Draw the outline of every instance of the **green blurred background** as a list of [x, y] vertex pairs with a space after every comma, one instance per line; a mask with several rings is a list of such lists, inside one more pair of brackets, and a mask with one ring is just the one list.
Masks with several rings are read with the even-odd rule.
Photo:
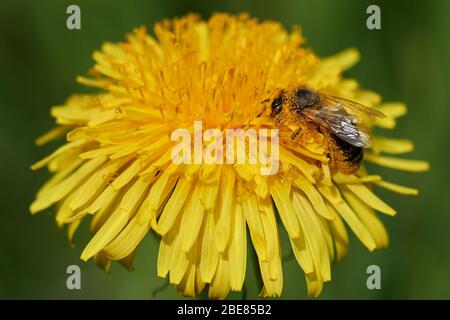
[[[92, 64], [91, 54], [104, 40], [119, 41], [136, 26], [147, 25], [150, 31], [155, 21], [192, 12], [199, 12], [205, 17], [216, 11], [238, 12], [246, 11], [259, 18], [278, 20], [288, 28], [295, 24], [300, 24], [308, 44], [322, 57], [352, 46], [359, 48], [362, 54], [362, 61], [349, 72], [347, 76], [357, 78], [363, 86], [381, 93], [386, 101], [405, 101], [409, 106], [409, 115], [401, 120], [395, 134], [400, 137], [410, 137], [416, 144], [416, 150], [410, 157], [430, 160], [431, 172], [418, 174], [379, 169], [380, 173], [392, 181], [420, 188], [420, 197], [406, 197], [379, 190], [379, 195], [400, 212], [395, 218], [383, 217], [391, 236], [391, 246], [386, 250], [370, 254], [352, 235], [349, 253], [345, 259], [334, 267], [332, 282], [325, 286], [321, 299], [450, 299], [450, 219], [448, 199], [449, 193], [449, 142], [450, 95], [448, 89], [450, 70], [450, 18], [450, 2], [442, 0], [428, 1], [324, 1], [281, 0], [265, 1], [207, 1], [117, 1], [3, 0], [0, 5], [0, 114], [2, 121], [0, 129], [1, 174], [0, 195], [0, 299], [81, 299], [124, 299], [179, 298], [173, 287], [153, 292], [166, 284], [165, 280], [156, 277], [157, 238], [151, 235], [146, 238], [135, 261], [135, 271], [130, 273], [116, 263], [113, 267], [109, 275], [97, 268], [92, 261], [85, 263], [78, 259], [88, 236], [86, 223], [76, 237], [77, 246], [73, 249], [68, 246], [65, 233], [57, 229], [50, 209], [34, 218], [29, 214], [28, 207], [37, 189], [50, 175], [44, 170], [32, 173], [29, 166], [50, 152], [56, 144], [38, 148], [33, 143], [35, 138], [53, 126], [49, 113], [50, 106], [62, 103], [70, 93], [88, 91], [74, 81], [76, 75], [84, 74]], [[303, 273], [292, 258], [284, 266], [285, 281], [282, 299], [305, 299], [306, 295]], [[82, 268], [82, 290], [66, 290], [66, 267], [73, 263]], [[382, 9], [382, 29], [371, 31], [366, 28], [366, 7], [377, 3]], [[369, 291], [366, 286], [366, 267], [372, 264], [380, 265], [382, 272], [382, 289]], [[66, 7], [77, 3], [81, 8], [82, 30], [70, 31], [66, 28]], [[246, 298], [258, 298], [259, 289], [256, 268], [250, 263], [247, 271]], [[242, 294], [236, 293], [229, 298], [242, 298]]]

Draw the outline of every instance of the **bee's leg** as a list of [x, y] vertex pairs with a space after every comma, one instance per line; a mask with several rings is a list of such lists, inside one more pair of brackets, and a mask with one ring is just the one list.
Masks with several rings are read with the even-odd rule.
[[284, 122], [285, 118], [283, 115], [284, 114], [279, 114], [281, 115], [276, 116], [274, 120], [274, 124], [277, 126], [281, 125]]
[[328, 164], [331, 170], [332, 169], [333, 169], [335, 165], [335, 160], [333, 148], [329, 147], [327, 147], [327, 158], [329, 159], [329, 163]]
[[291, 140], [296, 140], [296, 139], [301, 132], [302, 131], [301, 127], [297, 128], [291, 135]]
[[[329, 160], [328, 165], [331, 171], [335, 170], [337, 165], [338, 165], [336, 157], [336, 151], [337, 153], [336, 147], [333, 143], [329, 143], [326, 148], [327, 152], [327, 157]], [[330, 137], [326, 140], [330, 141], [331, 137]]]

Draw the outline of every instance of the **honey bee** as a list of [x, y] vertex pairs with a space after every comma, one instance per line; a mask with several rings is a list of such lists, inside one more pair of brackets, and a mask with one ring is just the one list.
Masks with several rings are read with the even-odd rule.
[[346, 99], [320, 93], [306, 87], [302, 87], [294, 90], [282, 90], [272, 102], [271, 107], [271, 116], [274, 120], [276, 125], [284, 124], [293, 130], [291, 137], [294, 141], [305, 132], [311, 135], [317, 134], [323, 137], [331, 170], [347, 173], [352, 173], [357, 170], [364, 156], [364, 149], [370, 147], [371, 143], [368, 125], [378, 117], [385, 117], [382, 113], [374, 109]]

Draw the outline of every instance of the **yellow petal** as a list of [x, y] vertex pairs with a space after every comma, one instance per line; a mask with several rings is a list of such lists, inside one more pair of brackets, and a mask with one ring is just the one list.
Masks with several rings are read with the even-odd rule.
[[246, 269], [247, 253], [247, 246], [246, 229], [245, 222], [242, 211], [242, 207], [240, 204], [236, 204], [234, 212], [234, 218], [232, 221], [232, 228], [231, 239], [230, 243], [229, 248], [230, 269], [234, 271], [230, 275], [230, 286], [231, 290], [237, 291], [241, 290], [244, 282]]
[[384, 137], [374, 137], [373, 142], [372, 149], [374, 153], [378, 153], [399, 154], [407, 153], [413, 151], [414, 147], [413, 143], [409, 140], [405, 139], [396, 139]]
[[119, 161], [111, 161], [106, 163], [102, 166], [77, 189], [75, 193], [74, 198], [69, 204], [69, 206], [73, 211], [91, 202], [99, 196], [103, 191], [109, 182], [110, 178], [114, 176], [115, 172], [119, 169], [123, 162]]
[[[217, 182], [207, 183], [208, 184], [202, 183], [201, 189], [200, 200], [204, 208], [204, 209], [209, 211], [214, 209], [220, 185], [218, 181]], [[220, 170], [217, 170], [219, 174], [220, 177]]]
[[94, 256], [94, 260], [97, 266], [98, 266], [106, 272], [108, 272], [110, 271], [111, 261], [104, 252], [101, 251]]
[[257, 254], [259, 259], [263, 261], [267, 261], [266, 246], [266, 241], [263, 226], [261, 219], [257, 201], [255, 195], [252, 195], [245, 201], [242, 204], [243, 213], [249, 229], [251, 238]]
[[290, 238], [291, 247], [293, 251], [295, 257], [298, 263], [306, 275], [307, 274], [312, 273], [314, 270], [313, 262], [312, 257], [309, 250], [307, 248], [305, 242], [305, 238], [304, 240], [303, 235], [301, 241], [299, 238], [295, 239]]
[[179, 284], [188, 268], [189, 262], [187, 256], [189, 254], [182, 250], [183, 243], [181, 235], [177, 235], [173, 245], [171, 245], [172, 249], [171, 257], [170, 262], [170, 283], [175, 284]]
[[360, 184], [368, 182], [380, 181], [381, 180], [381, 176], [375, 175], [371, 175], [357, 176], [353, 175], [345, 174], [338, 172], [333, 177], [333, 179], [336, 183], [341, 184]]
[[[109, 206], [115, 199], [117, 199], [118, 195], [122, 194], [123, 193], [115, 190], [110, 186], [108, 186], [95, 200], [90, 206], [90, 207], [86, 210], [92, 214], [94, 214], [98, 211], [104, 208]], [[94, 217], [95, 219], [95, 214]]]
[[324, 236], [327, 245], [329, 258], [330, 262], [334, 262], [335, 260], [335, 251], [333, 239], [332, 232], [328, 224], [326, 219], [320, 218], [319, 217], [319, 221], [322, 229], [322, 233]]
[[387, 247], [389, 243], [389, 239], [388, 234], [384, 226], [371, 208], [352, 193], [344, 188], [342, 192], [344, 196], [350, 205], [357, 214], [363, 223], [369, 230], [375, 241], [378, 248], [383, 248]]
[[188, 267], [186, 272], [183, 278], [179, 284], [177, 286], [177, 291], [181, 293], [185, 296], [186, 296], [194, 298], [196, 295], [195, 285], [196, 273], [196, 268], [195, 264], [191, 263]]
[[150, 221], [151, 217], [149, 215], [147, 224], [138, 224], [135, 216], [119, 234], [116, 238], [103, 249], [111, 259], [116, 260], [120, 260], [125, 258], [133, 252], [137, 247], [144, 237], [148, 232], [150, 228]]
[[52, 188], [51, 193], [50, 200], [49, 198], [50, 203], [54, 203], [62, 199], [78, 186], [85, 179], [90, 175], [101, 165], [106, 161], [106, 158], [96, 158], [98, 159], [93, 159], [86, 162], [77, 170], [72, 173], [69, 177], [63, 180]]
[[294, 192], [292, 200], [300, 222], [304, 232], [307, 246], [311, 254], [313, 260], [313, 264], [317, 267], [322, 279], [325, 281], [329, 281], [331, 277], [330, 264], [327, 245], [323, 234], [322, 233], [322, 228], [319, 221], [319, 218], [307, 198], [298, 192]]
[[99, 157], [108, 156], [122, 148], [122, 146], [118, 145], [112, 145], [114, 146], [109, 146], [98, 148], [93, 149], [82, 153], [79, 155], [81, 159], [94, 159]]
[[333, 60], [333, 65], [337, 67], [341, 70], [346, 70], [350, 68], [357, 63], [360, 59], [360, 55], [359, 51], [355, 48], [349, 48], [347, 49], [342, 51], [332, 56], [326, 58], [321, 62], [327, 64], [328, 63]]
[[223, 173], [220, 188], [219, 197], [218, 212], [218, 216], [216, 224], [217, 240], [217, 244], [219, 252], [223, 252], [227, 246], [230, 237], [230, 233], [231, 217], [230, 212], [233, 212], [232, 208], [235, 204], [235, 198], [234, 194], [235, 186], [235, 177], [233, 171], [227, 167], [223, 167]]
[[161, 238], [159, 249], [157, 263], [157, 275], [160, 277], [165, 278], [170, 269], [171, 265], [172, 255], [174, 245], [178, 234], [180, 223], [178, 220], [175, 220], [175, 225]]
[[131, 163], [110, 185], [114, 188], [112, 189], [118, 190], [127, 184], [139, 173], [142, 168], [142, 163], [140, 159], [138, 158]]
[[407, 108], [405, 104], [400, 102], [391, 102], [389, 103], [383, 103], [379, 108], [380, 111], [388, 117], [395, 118], [401, 117], [407, 113]]
[[84, 160], [78, 159], [70, 163], [68, 163], [66, 168], [63, 169], [58, 172], [48, 181], [44, 184], [42, 188], [38, 191], [36, 199], [32, 203], [29, 208], [32, 215], [50, 206], [53, 203], [50, 199], [52, 195], [52, 191], [53, 187], [57, 185], [61, 181], [64, 179], [83, 163]]
[[210, 283], [213, 277], [216, 270], [219, 258], [219, 252], [216, 245], [215, 225], [213, 213], [207, 213], [206, 224], [203, 231], [203, 236], [201, 250], [200, 269], [202, 281], [206, 283]]
[[315, 181], [314, 176], [315, 176], [317, 171], [318, 171], [316, 166], [309, 163], [304, 160], [300, 157], [295, 155], [291, 152], [283, 148], [280, 148], [280, 161], [283, 163], [288, 163], [298, 168], [311, 183], [315, 183]]
[[281, 184], [277, 179], [273, 179], [273, 181], [270, 190], [271, 195], [274, 201], [283, 224], [287, 231], [291, 239], [295, 239], [300, 237], [301, 232], [299, 223], [292, 205], [288, 195], [283, 188]]
[[[364, 245], [372, 252], [376, 247], [376, 243], [368, 230], [365, 226], [346, 202], [342, 201], [336, 202], [333, 200], [334, 196], [330, 195], [330, 194], [326, 188], [322, 187], [319, 189], [322, 193], [330, 202], [336, 210], [341, 216]], [[339, 193], [337, 191], [335, 194]]]
[[223, 254], [221, 254], [215, 276], [209, 288], [208, 295], [209, 299], [224, 299], [227, 295], [230, 290], [230, 272], [232, 271], [229, 266], [229, 262], [223, 257]]
[[137, 180], [125, 194], [118, 206], [108, 219], [90, 241], [82, 253], [81, 259], [85, 261], [100, 251], [110, 242], [114, 239], [127, 223], [135, 210], [149, 184], [141, 180]]
[[382, 166], [390, 168], [395, 169], [414, 172], [420, 172], [429, 170], [429, 163], [425, 161], [407, 159], [403, 159], [383, 156], [376, 155], [367, 153], [365, 156], [365, 160], [376, 164]]
[[322, 163], [322, 168], [324, 180], [327, 185], [330, 186], [332, 185], [331, 176], [330, 170], [328, 164], [326, 163]]
[[[272, 203], [269, 199], [259, 199], [258, 204], [262, 225], [266, 241], [266, 249], [265, 249], [268, 262], [274, 260], [278, 255], [278, 246], [279, 242], [278, 235], [277, 225]], [[269, 271], [271, 271], [271, 277], [276, 278], [275, 270], [271, 270], [270, 268], [273, 264], [269, 264]]]
[[403, 186], [389, 182], [382, 180], [384, 181], [379, 181], [375, 182], [376, 185], [386, 189], [400, 194], [407, 195], [418, 195], [418, 190], [413, 188]]
[[317, 275], [313, 273], [309, 274], [305, 274], [308, 296], [314, 297], [318, 297], [322, 291], [323, 287], [323, 281], [317, 277]]
[[374, 209], [386, 214], [392, 216], [396, 214], [395, 210], [389, 206], [374, 194], [368, 187], [363, 184], [347, 184], [346, 187], [350, 190], [356, 195], [364, 202]]
[[189, 191], [191, 187], [191, 181], [184, 177], [181, 177], [178, 181], [172, 195], [169, 199], [161, 214], [156, 227], [155, 230], [157, 232], [161, 235], [165, 235], [172, 227], [188, 196]]
[[297, 187], [301, 189], [306, 195], [310, 201], [314, 208], [320, 215], [329, 220], [333, 220], [336, 216], [332, 214], [333, 213], [328, 211], [322, 196], [315, 186], [313, 185], [302, 176], [298, 174], [295, 175], [293, 180]]
[[75, 233], [79, 226], [82, 220], [81, 219], [70, 223], [67, 231], [68, 237], [69, 242], [71, 246], [74, 246], [73, 238]]
[[51, 154], [48, 156], [32, 165], [31, 168], [32, 170], [36, 170], [43, 167], [56, 157], [66, 152], [69, 152], [78, 149], [82, 147], [82, 145], [86, 143], [85, 141], [73, 141], [75, 142], [71, 142], [67, 143], [59, 148]]
[[182, 280], [177, 286], [177, 290], [187, 296], [191, 297], [195, 297], [197, 292], [196, 287], [196, 263], [198, 259], [197, 255], [199, 251], [196, 244], [188, 255], [188, 259], [189, 263], [185, 274]]
[[62, 135], [66, 132], [67, 132], [67, 128], [63, 126], [59, 126], [52, 129], [46, 133], [37, 138], [35, 142], [36, 142], [37, 145], [43, 145], [50, 141], [51, 141], [61, 136]]
[[[327, 221], [332, 234], [334, 241], [334, 247], [336, 251], [336, 261], [340, 261], [346, 254], [348, 247], [349, 241], [347, 232], [344, 224], [341, 218], [336, 213], [336, 218], [332, 221]], [[329, 211], [334, 211], [334, 209], [331, 205], [327, 205]]]
[[137, 253], [138, 247], [132, 251], [129, 255], [124, 258], [119, 260], [119, 263], [128, 271], [134, 271], [133, 262], [135, 257]]
[[182, 218], [180, 231], [181, 243], [181, 247], [184, 252], [188, 252], [196, 240], [198, 236], [204, 217], [204, 208], [200, 200], [200, 187], [198, 183], [195, 188], [182, 213]]
[[271, 278], [270, 273], [269, 262], [265, 261], [259, 261], [261, 276], [263, 280], [264, 286], [264, 290], [261, 295], [265, 297], [279, 297], [281, 294], [283, 286], [283, 279], [281, 267], [281, 260], [278, 255], [278, 261], [277, 266], [279, 270], [277, 273], [279, 275], [275, 279]]

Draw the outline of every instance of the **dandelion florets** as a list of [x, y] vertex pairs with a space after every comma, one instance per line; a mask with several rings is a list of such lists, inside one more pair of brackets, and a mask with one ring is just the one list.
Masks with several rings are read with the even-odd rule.
[[[95, 64], [88, 77], [77, 77], [80, 83], [98, 89], [98, 93], [74, 95], [61, 106], [53, 107], [51, 112], [58, 126], [37, 141], [41, 144], [60, 136], [66, 136], [66, 142], [52, 154], [32, 166], [33, 170], [47, 166], [53, 175], [38, 193], [30, 208], [33, 214], [56, 204], [58, 225], [66, 226], [70, 242], [82, 219], [90, 218], [91, 239], [81, 254], [83, 261], [92, 258], [106, 270], [113, 259], [130, 268], [140, 242], [150, 232], [156, 232], [161, 238], [157, 261], [157, 276], [167, 277], [183, 295], [195, 296], [207, 286], [210, 298], [225, 298], [230, 291], [241, 291], [244, 284], [247, 261], [247, 242], [251, 242], [256, 251], [263, 285], [262, 296], [280, 296], [283, 288], [282, 256], [277, 224], [281, 223], [287, 232], [294, 255], [305, 274], [309, 295], [319, 296], [324, 283], [331, 280], [331, 265], [347, 253], [349, 228], [369, 250], [387, 247], [388, 235], [377, 214], [395, 215], [396, 211], [375, 195], [374, 186], [408, 195], [417, 194], [417, 190], [395, 184], [368, 172], [364, 165], [365, 161], [399, 170], [422, 171], [429, 167], [426, 162], [396, 158], [390, 156], [411, 151], [414, 145], [408, 140], [373, 136], [373, 146], [365, 153], [362, 165], [356, 173], [348, 174], [329, 168], [326, 150], [318, 137], [306, 132], [300, 142], [291, 140], [292, 130], [289, 126], [277, 126], [271, 116], [270, 103], [281, 90], [303, 86], [355, 101], [383, 112], [387, 117], [378, 119], [370, 126], [393, 130], [397, 118], [405, 114], [407, 108], [401, 103], [382, 103], [379, 94], [359, 88], [356, 80], [343, 78], [342, 73], [358, 61], [359, 53], [353, 48], [330, 57], [320, 58], [304, 46], [298, 27], [288, 32], [278, 23], [270, 21], [261, 22], [247, 15], [214, 14], [207, 22], [194, 15], [156, 23], [153, 37], [139, 27], [120, 44], [106, 43], [93, 56]], [[192, 129], [194, 121], [202, 121], [204, 129], [253, 128], [279, 128], [280, 167], [275, 175], [261, 175], [257, 164], [175, 164], [170, 157], [174, 143], [169, 137], [176, 128]]]

